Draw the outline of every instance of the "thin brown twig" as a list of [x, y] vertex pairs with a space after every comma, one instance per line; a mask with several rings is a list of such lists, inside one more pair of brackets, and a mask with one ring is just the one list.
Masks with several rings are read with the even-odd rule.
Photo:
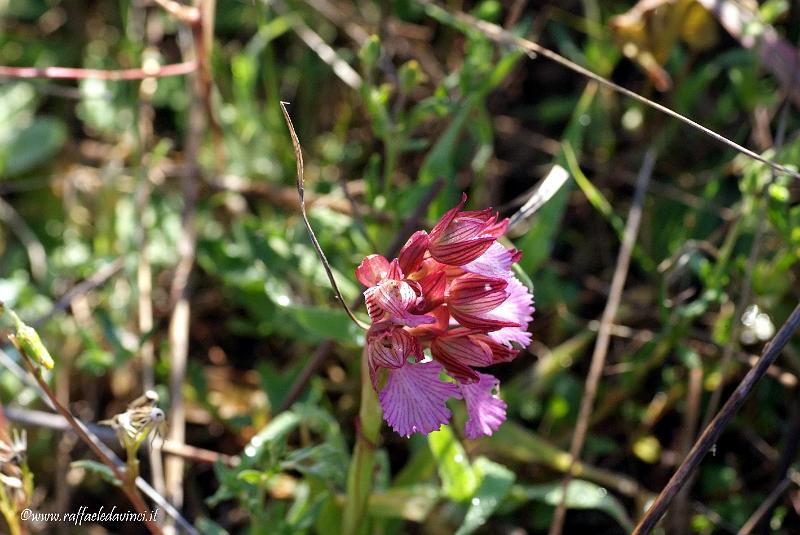
[[525, 52], [532, 58], [538, 54], [571, 70], [585, 77], [593, 80], [613, 90], [677, 120], [729, 147], [782, 173], [800, 179], [800, 172], [791, 169], [782, 164], [770, 160], [687, 117], [667, 107], [640, 95], [635, 92], [613, 82], [537, 43], [515, 35], [494, 24], [487, 21], [481, 20], [460, 11], [445, 9], [433, 0], [416, 0], [421, 4], [426, 5], [438, 15], [450, 19], [454, 19], [482, 33], [489, 39], [498, 44], [514, 47]]
[[800, 325], [800, 304], [798, 304], [775, 336], [765, 347], [757, 363], [742, 380], [723, 407], [704, 431], [680, 466], [640, 521], [631, 535], [643, 535], [649, 533], [655, 526], [669, 506], [676, 493], [683, 487], [699, 466], [702, 459], [716, 441], [732, 417], [741, 407], [756, 384], [761, 379]]
[[780, 497], [787, 489], [792, 482], [792, 478], [794, 474], [786, 474], [779, 482], [765, 499], [751, 515], [738, 531], [736, 535], [750, 535], [756, 527], [760, 524], [762, 520], [773, 507]]
[[279, 407], [276, 414], [286, 410], [297, 401], [305, 388], [307, 384], [317, 371], [335, 345], [334, 341], [330, 339], [326, 339], [319, 344], [301, 373], [292, 384], [286, 396]]
[[[622, 244], [619, 251], [615, 270], [612, 279], [608, 299], [602, 316], [580, 407], [570, 448], [571, 466], [579, 459], [588, 428], [599, 383], [605, 363], [611, 335], [611, 327], [619, 307], [642, 215], [642, 209], [647, 189], [654, 167], [656, 156], [655, 150], [651, 148], [646, 152], [643, 164], [639, 174], [633, 201], [624, 230]], [[572, 476], [572, 467], [565, 474], [560, 502], [557, 508], [549, 531], [550, 535], [561, 535], [566, 514], [566, 496]]]
[[288, 102], [280, 102], [280, 106], [282, 110], [290, 135], [295, 153], [296, 163], [296, 170], [297, 188], [302, 217], [315, 250], [325, 270], [335, 295], [335, 297], [339, 302], [348, 316], [356, 325], [365, 330], [369, 327], [354, 315], [345, 301], [337, 283], [331, 267], [321, 246], [318, 241], [308, 218], [305, 206], [304, 185], [304, 170], [302, 152], [301, 146], [286, 106]]
[[179, 76], [191, 73], [197, 69], [197, 64], [193, 61], [174, 64], [170, 64], [159, 66], [155, 65], [150, 68], [136, 68], [114, 70], [110, 69], [91, 69], [67, 67], [46, 67], [42, 68], [26, 67], [0, 66], [0, 78], [30, 79], [37, 78], [74, 80], [97, 79], [112, 81], [128, 81], [171, 76]]
[[[233, 175], [225, 175], [214, 178], [209, 177], [206, 182], [215, 191], [229, 191], [247, 195], [257, 195], [262, 196], [269, 202], [279, 206], [283, 209], [300, 212], [300, 208], [296, 204], [297, 191], [295, 187], [287, 187], [260, 181], [251, 181], [245, 178]], [[349, 216], [354, 216], [354, 208], [348, 200], [328, 195], [318, 195], [308, 190], [305, 194], [307, 208], [322, 207]], [[374, 211], [369, 207], [355, 202], [359, 212], [368, 215], [370, 219], [383, 223], [391, 223], [391, 217], [385, 213]]]
[[326, 0], [305, 0], [305, 3], [310, 6], [334, 24], [342, 29], [354, 42], [360, 46], [369, 38], [370, 34], [364, 27], [355, 22], [356, 16], [355, 12], [348, 3], [342, 3], [335, 5]]
[[63, 406], [41, 375], [41, 371], [31, 360], [24, 348], [18, 343], [14, 337], [10, 335], [10, 339], [22, 357], [26, 367], [38, 384], [40, 389], [47, 397], [56, 410], [64, 417], [72, 428], [83, 441], [112, 472], [117, 480], [121, 481], [121, 488], [139, 514], [143, 515], [143, 521], [149, 531], [155, 535], [163, 534], [156, 521], [150, 520], [150, 512], [142, 497], [136, 489], [134, 481], [125, 474], [113, 460], [102, 451], [90, 437], [86, 428], [79, 423], [67, 408]]
[[198, 67], [199, 96], [202, 101], [208, 123], [210, 127], [211, 138], [215, 156], [215, 170], [218, 175], [224, 167], [226, 156], [224, 145], [222, 125], [215, 114], [212, 102], [213, 78], [211, 60], [214, 41], [214, 32], [216, 0], [195, 0], [201, 17], [191, 26]]
[[[69, 352], [65, 352], [59, 362], [59, 371], [53, 379], [53, 389], [61, 404], [66, 407], [70, 407], [72, 374], [74, 370], [74, 355]], [[73, 434], [63, 434], [55, 440], [55, 454], [54, 481], [66, 480], [70, 469], [71, 454], [79, 439]], [[54, 489], [53, 506], [55, 510], [62, 511], [67, 510], [71, 503], [75, 488], [70, 485], [59, 485]], [[71, 307], [77, 325], [79, 329], [87, 328], [88, 318], [84, 317], [86, 310], [86, 298], [79, 297], [74, 300]], [[66, 526], [59, 525], [57, 535], [69, 535]]]
[[[153, 91], [146, 91], [143, 83], [139, 89], [139, 107], [138, 146], [141, 164], [138, 169], [138, 181], [134, 195], [134, 201], [139, 218], [135, 228], [134, 239], [138, 253], [136, 274], [138, 331], [141, 342], [139, 346], [142, 386], [144, 391], [155, 388], [155, 345], [150, 335], [154, 327], [154, 320], [152, 294], [152, 267], [149, 259], [147, 233], [144, 215], [150, 202], [152, 188], [150, 178], [152, 163], [152, 154], [148, 154], [153, 141], [153, 128], [155, 117], [155, 110], [153, 104]], [[152, 447], [153, 436], [149, 436], [148, 454], [152, 481], [155, 489], [161, 495], [166, 494], [163, 461], [160, 449]], [[134, 13], [142, 17], [140, 38], [147, 40], [149, 46], [156, 47], [155, 36], [161, 33], [150, 31], [158, 22], [157, 18], [148, 14], [148, 10], [141, 6], [133, 5]]]
[[[699, 419], [702, 398], [703, 376], [703, 368], [698, 366], [688, 368], [687, 392], [685, 408], [678, 443], [678, 451], [679, 459], [685, 458], [691, 447]], [[676, 512], [672, 519], [672, 533], [688, 533], [690, 529], [690, 500], [689, 489], [687, 485], [676, 497], [676, 502], [675, 506]]]
[[[779, 460], [776, 486], [780, 486], [785, 479], [791, 478], [798, 483], [798, 474], [791, 467], [797, 457], [798, 450], [800, 450], [800, 408], [797, 393], [792, 396], [792, 409], [790, 413], [791, 423], [784, 434], [782, 451]], [[761, 525], [760, 534], [765, 535], [769, 532], [769, 522], [763, 522], [760, 518], [771, 518], [777, 496], [771, 502], [769, 497], [751, 516], [753, 524], [750, 530], [755, 531]]]

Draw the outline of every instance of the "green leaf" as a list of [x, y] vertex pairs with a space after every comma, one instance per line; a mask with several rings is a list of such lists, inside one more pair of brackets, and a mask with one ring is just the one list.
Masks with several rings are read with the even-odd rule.
[[293, 431], [300, 423], [300, 419], [298, 415], [293, 412], [286, 411], [280, 414], [254, 436], [245, 447], [243, 451], [243, 465], [248, 466], [252, 466], [256, 463], [267, 453], [274, 453], [285, 441], [289, 433]]
[[291, 529], [291, 533], [306, 533], [309, 528], [313, 525], [322, 512], [325, 505], [330, 500], [330, 493], [326, 492], [322, 492], [315, 495], [312, 492], [308, 484], [302, 484], [298, 486], [295, 500], [286, 515], [286, 519], [287, 527]]
[[478, 479], [468, 460], [465, 450], [448, 426], [443, 426], [440, 430], [429, 434], [428, 443], [432, 453], [437, 462], [439, 474], [442, 484], [444, 494], [454, 501], [465, 501], [473, 495], [478, 485]]
[[386, 518], [399, 518], [415, 522], [424, 522], [436, 504], [440, 496], [439, 490], [431, 485], [414, 485], [412, 486], [395, 487], [385, 491], [372, 493], [369, 499], [369, 515]]
[[260, 485], [264, 478], [265, 473], [258, 470], [246, 469], [241, 471], [237, 474], [237, 478], [245, 482], [255, 486]]
[[7, 176], [14, 176], [22, 174], [44, 163], [53, 157], [61, 148], [65, 142], [67, 133], [64, 123], [57, 119], [49, 117], [37, 117], [26, 127], [17, 132], [15, 136], [11, 139], [7, 147], [7, 159], [1, 173]]
[[[621, 503], [614, 497], [609, 494], [605, 488], [585, 480], [572, 480], [568, 486], [565, 503], [568, 509], [596, 509], [604, 512], [613, 518], [628, 531], [632, 530], [633, 525]], [[522, 497], [526, 500], [535, 500], [554, 507], [558, 506], [562, 499], [563, 484], [560, 480], [549, 483], [514, 487], [514, 493], [518, 498]]]
[[83, 469], [99, 476], [104, 480], [116, 486], [121, 486], [120, 480], [116, 478], [113, 471], [106, 465], [96, 461], [90, 460], [79, 460], [71, 463], [71, 467]]
[[477, 490], [471, 500], [469, 508], [462, 524], [455, 535], [469, 535], [485, 523], [507, 496], [515, 480], [515, 475], [508, 468], [485, 457], [478, 457], [474, 463], [474, 469], [481, 479]]
[[330, 338], [340, 342], [351, 344], [360, 337], [363, 333], [342, 310], [314, 307], [288, 306], [283, 309], [299, 324], [302, 333], [311, 333], [318, 339]]
[[202, 535], [229, 535], [227, 531], [219, 525], [213, 521], [205, 517], [200, 517], [202, 518], [197, 519], [195, 526]]
[[415, 484], [415, 482], [425, 480], [432, 476], [436, 467], [435, 459], [433, 457], [430, 448], [426, 447], [418, 447], [413, 449], [410, 458], [403, 468], [398, 472], [393, 481], [393, 484], [398, 487]]
[[346, 454], [331, 444], [323, 443], [312, 446], [295, 450], [289, 453], [286, 458], [281, 464], [281, 469], [295, 470], [303, 474], [316, 477], [322, 480], [342, 487], [345, 481], [347, 461]]
[[439, 178], [451, 178], [454, 172], [453, 165], [453, 154], [461, 131], [475, 104], [475, 100], [467, 100], [463, 105], [446, 129], [428, 153], [420, 169], [418, 176], [418, 183], [422, 185], [429, 185]]

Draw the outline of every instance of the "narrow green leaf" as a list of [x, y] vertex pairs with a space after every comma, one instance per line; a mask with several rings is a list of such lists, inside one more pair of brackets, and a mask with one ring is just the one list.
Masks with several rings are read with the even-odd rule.
[[443, 426], [440, 430], [429, 434], [428, 439], [429, 446], [437, 462], [439, 474], [442, 481], [443, 492], [454, 501], [465, 501], [473, 495], [478, 485], [478, 479], [468, 459], [464, 448], [448, 426]]
[[203, 535], [228, 535], [228, 532], [218, 524], [206, 517], [200, 517], [196, 522], [195, 526], [199, 531]]
[[16, 133], [10, 142], [8, 148], [8, 158], [2, 171], [5, 176], [15, 176], [26, 172], [44, 163], [55, 155], [61, 148], [65, 142], [67, 133], [65, 125], [60, 120], [49, 117], [40, 117], [33, 120], [31, 124]]
[[507, 496], [515, 480], [515, 475], [508, 468], [485, 457], [480, 457], [475, 460], [474, 465], [475, 472], [481, 479], [477, 490], [470, 502], [470, 506], [462, 524], [455, 535], [469, 535], [485, 523]]
[[[588, 481], [582, 480], [572, 480], [568, 487], [565, 502], [568, 509], [596, 509], [606, 513], [617, 521], [624, 528], [628, 531], [632, 529], [633, 525], [622, 504], [604, 488]], [[526, 500], [532, 500], [539, 501], [556, 508], [562, 499], [563, 487], [561, 480], [549, 483], [535, 485], [519, 486], [514, 488], [514, 494], [517, 498], [522, 497]]]
[[278, 444], [282, 444], [290, 432], [294, 430], [300, 423], [300, 419], [298, 415], [291, 411], [287, 411], [280, 414], [254, 436], [245, 447], [243, 451], [243, 465], [251, 465], [261, 459], [265, 453], [269, 452], [275, 449]]
[[438, 489], [430, 485], [415, 485], [413, 486], [396, 487], [380, 492], [374, 492], [369, 498], [369, 512], [372, 516], [387, 518], [399, 518], [416, 522], [423, 522], [437, 503], [440, 496]]
[[106, 465], [96, 461], [90, 460], [79, 460], [71, 463], [71, 467], [83, 469], [99, 476], [104, 480], [115, 486], [121, 486], [121, 482], [116, 477], [111, 469]]
[[332, 445], [327, 443], [323, 443], [312, 446], [295, 450], [289, 453], [281, 464], [282, 469], [295, 470], [306, 475], [317, 477], [323, 480], [340, 486], [344, 485], [346, 473], [347, 459], [343, 453]]

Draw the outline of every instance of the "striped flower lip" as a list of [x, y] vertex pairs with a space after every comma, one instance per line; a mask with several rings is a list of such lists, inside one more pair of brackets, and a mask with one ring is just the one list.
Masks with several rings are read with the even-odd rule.
[[365, 287], [365, 302], [372, 324], [367, 334], [367, 352], [371, 382], [378, 395], [387, 423], [399, 434], [407, 437], [416, 432], [427, 434], [448, 423], [451, 415], [446, 403], [451, 398], [464, 399], [467, 409], [466, 436], [472, 439], [491, 434], [506, 420], [506, 404], [499, 396], [499, 380], [475, 369], [513, 360], [532, 340], [527, 330], [534, 311], [532, 293], [511, 273], [512, 265], [520, 260], [521, 252], [505, 247], [496, 241], [506, 230], [508, 223], [491, 210], [463, 211], [467, 195], [462, 195], [461, 203], [444, 214], [429, 233], [422, 230], [415, 232], [392, 262], [377, 254], [367, 256], [356, 269], [356, 277]]

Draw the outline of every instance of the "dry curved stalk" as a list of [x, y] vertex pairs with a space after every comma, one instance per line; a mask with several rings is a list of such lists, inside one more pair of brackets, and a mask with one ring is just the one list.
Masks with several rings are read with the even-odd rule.
[[296, 159], [296, 168], [297, 188], [299, 199], [301, 214], [315, 250], [325, 270], [335, 294], [341, 305], [351, 320], [362, 329], [367, 330], [368, 326], [354, 315], [350, 308], [346, 303], [335, 279], [333, 272], [321, 246], [318, 241], [308, 218], [305, 206], [304, 181], [304, 177], [303, 160], [301, 146], [286, 106], [289, 103], [281, 101], [280, 105], [291, 136]]

